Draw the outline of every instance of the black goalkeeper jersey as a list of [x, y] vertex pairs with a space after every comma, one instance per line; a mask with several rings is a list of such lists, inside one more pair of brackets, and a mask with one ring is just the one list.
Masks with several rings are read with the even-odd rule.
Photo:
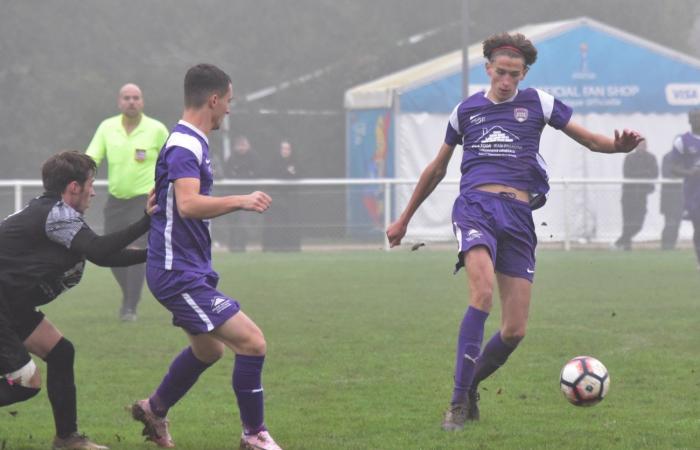
[[51, 301], [64, 291], [74, 286], [81, 280], [85, 266], [86, 258], [99, 265], [110, 266], [125, 266], [145, 262], [146, 250], [124, 250], [127, 245], [148, 230], [150, 219], [146, 214], [142, 220], [124, 230], [105, 236], [97, 236], [85, 222], [83, 215], [64, 202], [55, 194], [46, 193], [34, 199], [22, 210], [9, 216], [0, 223], [0, 287], [6, 299], [13, 303], [19, 302], [33, 306], [41, 305]]
[[70, 243], [81, 228], [89, 228], [80, 213], [61, 201], [59, 197], [46, 194], [32, 200], [24, 209], [6, 218], [0, 225], [0, 283], [6, 296], [15, 299], [25, 298], [35, 306], [50, 302], [65, 290], [77, 284], [81, 279], [85, 265], [85, 256], [70, 250]]

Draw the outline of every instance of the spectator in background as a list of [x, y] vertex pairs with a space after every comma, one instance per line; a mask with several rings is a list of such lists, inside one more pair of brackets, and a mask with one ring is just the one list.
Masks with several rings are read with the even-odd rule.
[[[625, 183], [622, 187], [621, 205], [623, 222], [622, 233], [614, 245], [617, 249], [631, 250], [631, 240], [642, 228], [647, 209], [647, 196], [653, 192], [655, 186], [651, 183]], [[655, 156], [648, 151], [646, 141], [642, 141], [633, 152], [628, 154], [624, 159], [623, 176], [628, 179], [646, 179], [658, 177], [658, 166]]]
[[[661, 237], [661, 250], [671, 250], [675, 249], [677, 241], [683, 213], [683, 199], [682, 186], [678, 184], [664, 184], [661, 186], [660, 201], [660, 211], [664, 218], [664, 226]], [[674, 160], [678, 159], [673, 149], [665, 154], [662, 160], [661, 169], [662, 178], [668, 179], [681, 178], [673, 172]]]
[[[301, 235], [298, 220], [298, 188], [294, 186], [282, 186], [274, 190], [275, 203], [266, 216], [262, 242], [263, 251], [300, 251]], [[300, 177], [297, 162], [290, 142], [285, 140], [280, 143], [279, 152], [272, 161], [269, 172], [269, 178], [287, 180], [292, 180]]]
[[[144, 102], [141, 90], [136, 84], [128, 83], [121, 87], [118, 96], [118, 107], [121, 113], [102, 122], [97, 129], [88, 147], [86, 153], [99, 165], [106, 157], [108, 169], [108, 189], [109, 193], [104, 210], [104, 233], [110, 233], [123, 228], [132, 223], [143, 215], [143, 208], [149, 192], [154, 186], [155, 163], [160, 150], [168, 136], [168, 130], [162, 123], [143, 114]], [[122, 302], [119, 314], [121, 321], [135, 321], [137, 317], [136, 310], [140, 299], [145, 277], [145, 264], [139, 264], [128, 267], [112, 267], [112, 272], [122, 291]], [[146, 248], [147, 237], [143, 235], [132, 244], [132, 248]]]
[[684, 206], [686, 213], [686, 218], [692, 222], [694, 230], [693, 241], [699, 268], [700, 270], [700, 108], [689, 111], [689, 122], [691, 126], [691, 131], [677, 137], [674, 141], [673, 148], [674, 156], [672, 172], [676, 175], [684, 178], [683, 186]]
[[[234, 141], [233, 151], [225, 164], [225, 177], [239, 180], [259, 178], [259, 164], [257, 156], [246, 136], [238, 136]], [[230, 252], [245, 252], [248, 245], [250, 233], [250, 229], [260, 223], [257, 217], [244, 212], [242, 213], [228, 216], [227, 244]], [[242, 186], [232, 190], [234, 194], [241, 194], [249, 191], [248, 187]]]
[[252, 149], [249, 139], [245, 136], [239, 136], [234, 141], [233, 151], [226, 163], [226, 170], [228, 175], [233, 178], [242, 179], [250, 179], [258, 177], [258, 161], [257, 156]]

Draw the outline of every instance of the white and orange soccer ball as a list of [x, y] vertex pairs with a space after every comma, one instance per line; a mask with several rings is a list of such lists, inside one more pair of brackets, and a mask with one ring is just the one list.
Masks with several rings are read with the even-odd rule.
[[610, 384], [610, 377], [606, 368], [600, 361], [595, 358], [588, 356], [579, 356], [572, 359], [565, 364], [560, 375], [560, 387], [562, 392], [568, 401], [574, 405], [579, 406], [592, 406], [598, 403], [607, 395]]

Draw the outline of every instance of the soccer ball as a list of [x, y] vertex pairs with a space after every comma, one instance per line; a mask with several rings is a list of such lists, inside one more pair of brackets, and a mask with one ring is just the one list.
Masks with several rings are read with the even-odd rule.
[[606, 367], [598, 360], [589, 356], [579, 356], [572, 359], [565, 364], [560, 375], [560, 387], [562, 392], [568, 401], [577, 406], [592, 406], [598, 403], [607, 395], [610, 384], [610, 378]]

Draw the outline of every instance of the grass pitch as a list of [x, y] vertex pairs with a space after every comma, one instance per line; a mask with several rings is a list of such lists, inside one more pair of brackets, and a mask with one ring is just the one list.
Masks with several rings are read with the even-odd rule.
[[[464, 271], [452, 277], [453, 252], [402, 250], [389, 252], [216, 255], [215, 266], [222, 277], [220, 289], [241, 301], [244, 310], [262, 327], [268, 341], [268, 356], [263, 377], [266, 396], [266, 421], [275, 439], [286, 449], [643, 449], [700, 448], [700, 327], [700, 278], [692, 252], [539, 252], [528, 336], [503, 368], [482, 384], [481, 401], [482, 420], [454, 434], [440, 431], [440, 418], [450, 398], [456, 333], [468, 300]], [[80, 285], [43, 310], [76, 346], [79, 426], [93, 439], [114, 449], [154, 449], [142, 440], [139, 427], [123, 409], [130, 401], [147, 396], [159, 383], [173, 357], [187, 344], [183, 333], [170, 325], [170, 315], [146, 292], [137, 323], [118, 323], [119, 290], [109, 271], [91, 265]], [[192, 390], [169, 414], [172, 434], [179, 449], [236, 449], [240, 427], [231, 382], [232, 357], [230, 353], [206, 372]], [[0, 450], [50, 448], [54, 425], [44, 389], [39, 396], [27, 402], [0, 409]], [[570, 357], [587, 353], [600, 359], [611, 372], [611, 388], [608, 398], [594, 408], [577, 408], [566, 403], [558, 388], [559, 370]], [[498, 328], [498, 305], [487, 322], [486, 339]]]

